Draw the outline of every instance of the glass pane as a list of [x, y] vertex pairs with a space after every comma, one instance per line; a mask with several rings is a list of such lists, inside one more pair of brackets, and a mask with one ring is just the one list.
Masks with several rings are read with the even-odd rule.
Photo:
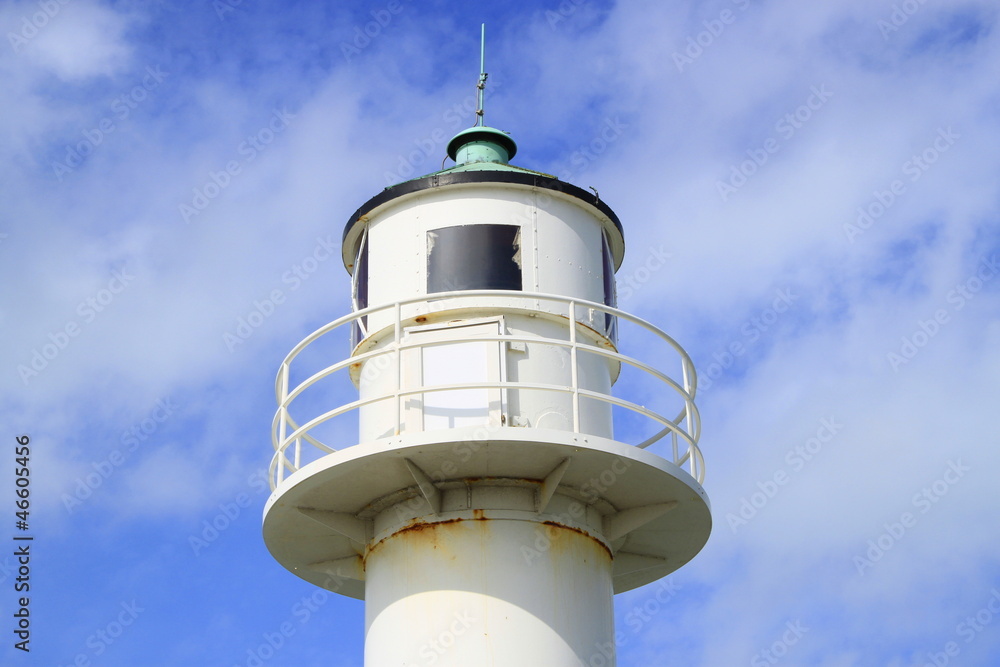
[[[610, 307], [617, 307], [616, 284], [614, 274], [614, 266], [610, 248], [606, 234], [602, 233], [603, 276], [604, 286], [604, 304]], [[617, 319], [610, 314], [606, 314], [606, 331], [609, 338], [613, 343], [617, 344]]]
[[[369, 281], [368, 270], [368, 237], [366, 232], [363, 238], [356, 260], [353, 281], [353, 298], [355, 311], [361, 310], [368, 307], [368, 285]], [[363, 339], [367, 332], [367, 315], [352, 323], [351, 332], [351, 344], [352, 350]]]
[[461, 290], [488, 289], [511, 290], [522, 290], [520, 239], [520, 227], [511, 225], [483, 224], [441, 228], [427, 232], [427, 293]]
[[355, 283], [354, 287], [355, 297], [356, 309], [360, 310], [368, 307], [368, 284], [369, 280], [368, 271], [368, 238], [365, 234], [359, 253], [357, 260], [355, 274]]

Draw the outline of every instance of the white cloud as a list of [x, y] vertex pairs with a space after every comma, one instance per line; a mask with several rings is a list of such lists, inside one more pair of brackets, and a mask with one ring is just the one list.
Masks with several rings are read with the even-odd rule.
[[127, 17], [102, 4], [80, 0], [53, 1], [44, 3], [17, 3], [8, 7], [5, 13], [7, 22], [12, 22], [18, 14], [17, 25], [8, 35], [11, 48], [20, 58], [50, 72], [64, 81], [72, 83], [96, 76], [110, 76], [127, 66], [132, 50], [126, 38], [129, 21]]

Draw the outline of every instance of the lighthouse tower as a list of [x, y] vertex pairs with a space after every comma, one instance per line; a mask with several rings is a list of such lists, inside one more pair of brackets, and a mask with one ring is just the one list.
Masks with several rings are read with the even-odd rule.
[[365, 665], [369, 667], [424, 665], [518, 667], [615, 665], [612, 595], [655, 581], [691, 560], [708, 540], [711, 521], [698, 438], [694, 369], [684, 349], [657, 327], [616, 308], [614, 273], [624, 258], [623, 226], [612, 209], [593, 192], [510, 163], [518, 148], [511, 136], [479, 123], [455, 135], [446, 148], [455, 166], [384, 189], [349, 217], [343, 235], [343, 258], [353, 284], [353, 311], [310, 334], [287, 355], [278, 372], [270, 498], [264, 512], [263, 538], [274, 557], [294, 574], [329, 591], [365, 600]]

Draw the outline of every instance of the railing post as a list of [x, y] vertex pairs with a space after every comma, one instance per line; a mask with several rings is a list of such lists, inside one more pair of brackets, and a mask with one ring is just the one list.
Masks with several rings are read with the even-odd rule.
[[685, 394], [684, 400], [685, 406], [685, 420], [686, 430], [690, 436], [692, 432], [691, 409], [691, 399], [689, 398], [691, 394], [691, 390], [688, 365], [687, 359], [682, 357], [682, 381]]
[[402, 367], [401, 340], [402, 336], [401, 319], [401, 304], [398, 300], [394, 306], [394, 332], [396, 376], [394, 402], [395, 406], [395, 431], [398, 436], [402, 431], [402, 410], [401, 405]]
[[283, 363], [281, 367], [281, 375], [279, 397], [279, 411], [280, 415], [279, 424], [279, 433], [278, 444], [279, 448], [285, 441], [287, 433], [287, 408], [285, 404], [288, 395], [289, 369], [287, 364]]
[[569, 303], [570, 340], [571, 384], [572, 388], [573, 414], [573, 429], [575, 433], [580, 433], [580, 399], [578, 381], [578, 368], [577, 364], [578, 360], [577, 339], [576, 301], [570, 300]]
[[286, 444], [288, 412], [285, 404], [288, 396], [289, 378], [289, 363], [283, 362], [280, 368], [279, 395], [279, 431], [278, 435], [276, 456], [278, 461], [277, 472], [277, 484], [281, 484], [284, 478], [284, 452]]

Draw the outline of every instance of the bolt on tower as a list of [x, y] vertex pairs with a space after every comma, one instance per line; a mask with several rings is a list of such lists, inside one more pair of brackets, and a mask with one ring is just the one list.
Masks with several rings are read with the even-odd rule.
[[[292, 573], [320, 587], [365, 601], [365, 666], [374, 667], [421, 665], [516, 667], [614, 665], [613, 595], [655, 581], [690, 561], [706, 542], [712, 525], [700, 450], [694, 365], [680, 346], [659, 328], [616, 308], [614, 274], [624, 258], [623, 226], [612, 209], [593, 193], [548, 175], [509, 164], [518, 149], [510, 135], [480, 123], [455, 135], [446, 148], [456, 166], [386, 188], [357, 209], [344, 228], [342, 253], [352, 279], [353, 311], [312, 333], [288, 354], [279, 369], [270, 495], [264, 513], [263, 536], [272, 555]], [[644, 396], [641, 404], [627, 396], [629, 387]]]

